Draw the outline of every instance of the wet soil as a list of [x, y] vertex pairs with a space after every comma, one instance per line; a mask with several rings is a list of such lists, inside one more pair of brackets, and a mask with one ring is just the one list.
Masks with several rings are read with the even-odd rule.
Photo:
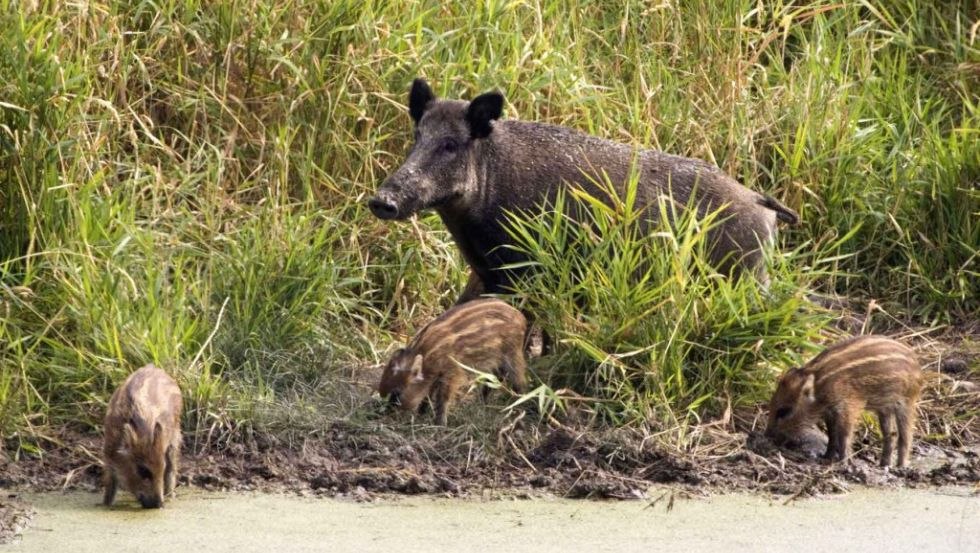
[[4, 493], [0, 498], [0, 544], [7, 543], [16, 537], [27, 528], [35, 514], [34, 508], [18, 498], [18, 495], [14, 493]]
[[[980, 444], [937, 444], [925, 439], [916, 442], [910, 467], [885, 469], [877, 466], [878, 440], [870, 428], [857, 437], [856, 454], [849, 464], [827, 464], [810, 452], [776, 448], [757, 431], [742, 433], [704, 427], [701, 451], [688, 453], [664, 449], [641, 430], [595, 430], [519, 422], [496, 444], [486, 445], [439, 436], [440, 429], [418, 428], [421, 437], [409, 443], [400, 429], [339, 422], [297, 447], [285, 447], [268, 440], [229, 444], [219, 451], [188, 452], [183, 455], [179, 484], [204, 490], [286, 492], [317, 496], [343, 496], [366, 499], [378, 494], [433, 494], [451, 496], [522, 496], [551, 495], [568, 498], [642, 498], [650, 485], [661, 484], [690, 495], [745, 491], [797, 495], [842, 492], [856, 485], [912, 488], [955, 484], [973, 486], [980, 484]], [[0, 487], [10, 490], [98, 490], [101, 465], [91, 452], [98, 451], [100, 438], [89, 435], [66, 435], [60, 442], [66, 445], [49, 449], [43, 458], [0, 462]]]

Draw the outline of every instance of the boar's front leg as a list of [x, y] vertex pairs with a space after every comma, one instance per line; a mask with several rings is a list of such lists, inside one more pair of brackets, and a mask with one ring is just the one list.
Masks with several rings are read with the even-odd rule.
[[103, 473], [103, 484], [105, 488], [103, 499], [103, 504], [106, 506], [110, 506], [113, 504], [118, 485], [118, 479], [115, 470], [108, 466], [106, 466]]
[[469, 277], [462, 293], [456, 302], [456, 306], [471, 301], [480, 297], [485, 291], [485, 287], [483, 282], [477, 274], [471, 268]]

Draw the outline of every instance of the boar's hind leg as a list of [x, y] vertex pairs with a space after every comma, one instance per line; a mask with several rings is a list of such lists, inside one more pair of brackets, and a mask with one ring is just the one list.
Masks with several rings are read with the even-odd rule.
[[107, 466], [104, 471], [103, 482], [105, 489], [103, 499], [103, 504], [110, 507], [114, 501], [118, 485], [118, 479], [114, 470]]
[[911, 441], [914, 423], [914, 411], [903, 405], [896, 409], [895, 415], [898, 431], [898, 451], [896, 464], [899, 468], [905, 466], [909, 456], [911, 448]]
[[894, 448], [895, 438], [895, 415], [889, 410], [882, 410], [877, 413], [880, 425], [882, 436], [882, 449], [880, 462], [880, 466], [885, 467], [889, 466]]

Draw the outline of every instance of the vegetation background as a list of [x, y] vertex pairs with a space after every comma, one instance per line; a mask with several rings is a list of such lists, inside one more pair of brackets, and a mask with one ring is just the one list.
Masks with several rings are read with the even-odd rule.
[[[524, 284], [521, 296], [559, 341], [554, 354], [534, 361], [537, 387], [528, 397], [546, 408], [562, 408], [563, 386], [583, 394], [600, 424], [686, 423], [734, 404], [760, 402], [780, 370], [809, 356], [839, 312], [821, 310], [806, 298], [815, 291], [861, 309], [872, 299], [880, 306], [882, 323], [933, 326], [975, 321], [980, 307], [980, 140], [978, 6], [973, 0], [816, 1], [480, 1], [476, 2], [187, 0], [61, 2], [0, 0], [0, 433], [8, 450], [34, 452], [62, 426], [96, 432], [111, 390], [132, 370], [151, 361], [175, 373], [186, 394], [185, 428], [198, 440], [240, 432], [314, 431], [330, 421], [369, 419], [372, 368], [419, 326], [453, 303], [466, 274], [447, 233], [434, 214], [392, 225], [372, 218], [364, 201], [402, 159], [412, 137], [404, 104], [411, 78], [425, 75], [442, 96], [465, 98], [494, 87], [505, 92], [507, 117], [552, 122], [628, 143], [710, 160], [753, 189], [772, 194], [800, 212], [803, 225], [782, 231], [771, 291], [765, 296], [751, 283], [724, 283], [698, 267], [699, 228], [692, 224], [648, 238], [630, 232], [628, 197], [617, 210], [593, 209], [606, 233], [589, 236], [553, 217], [514, 223], [543, 277]], [[560, 255], [567, 243], [577, 243], [579, 256]], [[637, 275], [640, 258], [654, 260]]]

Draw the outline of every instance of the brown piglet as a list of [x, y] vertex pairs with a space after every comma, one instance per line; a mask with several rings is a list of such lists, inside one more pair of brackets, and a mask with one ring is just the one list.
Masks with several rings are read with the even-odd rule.
[[849, 459], [852, 436], [861, 413], [866, 409], [875, 413], [879, 419], [883, 438], [883, 447], [880, 463], [883, 468], [891, 463], [896, 427], [898, 436], [897, 467], [905, 466], [910, 452], [916, 405], [922, 386], [921, 368], [912, 350], [900, 342], [883, 336], [870, 335], [852, 338], [830, 346], [804, 366], [791, 369], [781, 377], [771, 403], [766, 435], [778, 442], [784, 442], [823, 420], [827, 428], [828, 444], [824, 457], [833, 461]]
[[164, 495], [172, 495], [176, 483], [181, 444], [180, 419], [182, 404], [181, 392], [175, 381], [164, 371], [150, 364], [140, 369], [129, 376], [111, 397], [104, 423], [104, 505], [112, 505], [119, 485], [133, 493], [144, 508], [158, 508], [163, 506]]
[[524, 391], [526, 363], [524, 355], [524, 340], [527, 323], [521, 312], [498, 299], [478, 299], [453, 307], [425, 326], [406, 347], [397, 351], [385, 367], [378, 389], [379, 393], [393, 404], [406, 411], [415, 412], [424, 399], [430, 398], [434, 406], [436, 424], [446, 425], [448, 411], [462, 393], [469, 380], [467, 372], [461, 365], [483, 372], [491, 372], [504, 379], [517, 391]]

